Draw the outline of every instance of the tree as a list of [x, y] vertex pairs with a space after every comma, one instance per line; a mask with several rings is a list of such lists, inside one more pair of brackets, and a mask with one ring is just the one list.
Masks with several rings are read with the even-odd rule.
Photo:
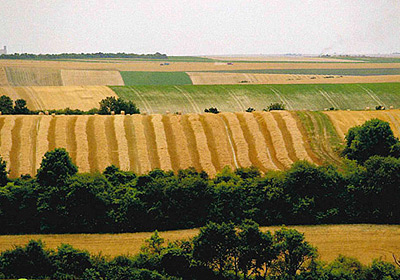
[[215, 107], [211, 107], [209, 108], [207, 110], [207, 107], [204, 111], [204, 112], [209, 113], [217, 114], [221, 112]]
[[99, 114], [108, 115], [110, 115], [112, 111], [116, 114], [120, 114], [122, 110], [123, 111], [127, 114], [138, 114], [141, 112], [140, 111], [132, 101], [126, 101], [120, 98], [110, 97], [106, 97], [106, 98], [100, 101], [100, 105]]
[[5, 186], [9, 180], [8, 179], [8, 171], [5, 169], [7, 168], [6, 163], [2, 158], [0, 155], [0, 187]]
[[37, 172], [37, 180], [40, 185], [45, 186], [56, 186], [61, 184], [65, 184], [66, 180], [73, 175], [77, 173], [78, 169], [70, 157], [68, 153], [65, 149], [61, 148], [57, 148], [52, 151], [46, 152], [42, 160], [41, 165]]
[[217, 269], [221, 275], [226, 269], [232, 268], [232, 259], [237, 255], [238, 239], [233, 223], [226, 223], [218, 224], [210, 222], [205, 226], [200, 229], [200, 234], [193, 239], [193, 255], [194, 259], [199, 261], [203, 264], [213, 269]]
[[31, 111], [27, 108], [27, 104], [25, 100], [23, 99], [17, 99], [15, 102], [14, 110], [14, 114], [29, 114], [30, 112]]
[[303, 234], [294, 229], [283, 228], [275, 232], [274, 237], [274, 247], [278, 256], [276, 261], [274, 269], [277, 274], [288, 279], [294, 279], [297, 273], [304, 265], [306, 261], [310, 261], [314, 259], [317, 255], [316, 249], [309, 244], [305, 239]]
[[372, 119], [360, 126], [356, 126], [350, 129], [346, 135], [346, 146], [342, 153], [345, 156], [350, 159], [355, 160], [359, 163], [363, 163], [370, 157], [374, 155], [384, 156], [395, 155], [398, 153], [399, 147], [399, 140], [394, 135], [390, 127], [389, 123], [378, 119]]
[[0, 96], [0, 112], [3, 114], [13, 114], [14, 111], [13, 106], [13, 100], [9, 97], [5, 95], [1, 95], [3, 96]]

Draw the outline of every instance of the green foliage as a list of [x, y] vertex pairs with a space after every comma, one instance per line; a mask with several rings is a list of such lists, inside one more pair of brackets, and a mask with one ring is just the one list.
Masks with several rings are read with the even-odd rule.
[[70, 157], [67, 151], [63, 148], [56, 148], [55, 150], [47, 152], [44, 156], [42, 160], [41, 165], [37, 172], [37, 180], [40, 185], [45, 186], [55, 186], [65, 184], [66, 180], [73, 175], [77, 173], [78, 169]]
[[305, 240], [304, 235], [293, 229], [283, 228], [275, 232], [274, 237], [274, 248], [278, 256], [277, 261], [274, 265], [274, 270], [277, 275], [285, 276], [286, 275], [294, 279], [298, 271], [303, 269], [307, 265], [307, 261], [313, 260], [317, 255], [316, 249], [312, 246]]
[[0, 187], [2, 187], [6, 185], [9, 180], [8, 177], [8, 173], [6, 163], [2, 158], [0, 155]]
[[271, 104], [267, 106], [268, 107], [262, 110], [264, 111], [280, 110], [285, 110], [285, 104], [281, 103], [271, 103]]
[[362, 125], [351, 128], [346, 135], [346, 146], [343, 151], [343, 155], [350, 159], [353, 159], [360, 163], [364, 163], [368, 158], [374, 155], [383, 156], [387, 156], [391, 155], [392, 151], [398, 151], [397, 147], [399, 140], [395, 137], [390, 127], [389, 123], [378, 119], [373, 119], [366, 122]]
[[148, 254], [153, 254], [160, 255], [163, 248], [164, 240], [164, 239], [160, 237], [157, 230], [152, 234], [152, 235], [150, 238], [145, 240], [146, 245], [141, 248], [141, 251]]
[[246, 110], [246, 112], [253, 112], [256, 110], [252, 107], [248, 107]]
[[66, 244], [63, 244], [57, 248], [57, 252], [54, 255], [54, 264], [56, 268], [55, 278], [60, 279], [75, 279], [83, 275], [86, 269], [92, 268], [91, 258], [90, 254], [86, 251], [79, 250], [74, 248], [70, 245]]
[[365, 269], [362, 265], [357, 259], [353, 258], [347, 257], [341, 255], [326, 267], [327, 275], [330, 280], [360, 280], [365, 279]]
[[40, 60], [54, 60], [77, 59], [95, 59], [114, 58], [112, 59], [119, 58], [133, 58], [166, 59], [168, 55], [157, 52], [154, 54], [144, 54], [122, 53], [105, 53], [99, 52], [97, 53], [73, 53], [51, 54], [32, 54], [24, 53], [6, 54], [0, 55], [0, 59], [17, 59]]
[[110, 97], [106, 97], [106, 98], [100, 101], [100, 105], [99, 114], [108, 115], [109, 115], [113, 112], [116, 114], [120, 114], [122, 110], [123, 111], [127, 114], [139, 114], [140, 112], [138, 108], [136, 106], [132, 101], [126, 101], [120, 98]]
[[32, 112], [27, 108], [27, 104], [25, 100], [23, 99], [17, 99], [15, 102], [14, 110], [14, 114], [29, 114]]
[[30, 240], [28, 244], [24, 247], [17, 246], [15, 249], [2, 252], [0, 256], [0, 272], [10, 278], [20, 278], [24, 277], [33, 278], [38, 278], [51, 276], [55, 270], [51, 255], [52, 252], [44, 249], [44, 245], [40, 240], [38, 241]]
[[400, 279], [400, 272], [398, 268], [392, 264], [381, 260], [377, 260], [375, 259], [367, 270], [366, 273], [366, 279], [383, 280], [391, 280]]
[[204, 112], [209, 113], [217, 114], [221, 112], [215, 107], [209, 107], [211, 108], [206, 108], [204, 111]]
[[0, 112], [5, 115], [9, 114], [13, 114], [14, 110], [13, 106], [13, 102], [11, 98], [7, 96], [3, 95], [1, 96], [0, 97]]

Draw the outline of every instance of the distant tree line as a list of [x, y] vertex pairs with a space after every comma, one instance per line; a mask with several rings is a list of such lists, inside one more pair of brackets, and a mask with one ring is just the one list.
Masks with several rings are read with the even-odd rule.
[[46, 153], [35, 178], [25, 175], [13, 180], [8, 179], [4, 160], [0, 166], [0, 234], [36, 233], [129, 232], [190, 228], [204, 226], [208, 221], [240, 224], [248, 218], [262, 225], [298, 224], [377, 223], [399, 224], [400, 211], [397, 211], [400, 194], [400, 160], [397, 152], [398, 142], [390, 128], [389, 124], [378, 120], [371, 120], [362, 126], [351, 129], [347, 136], [347, 146], [343, 153], [347, 158], [339, 169], [331, 165], [317, 166], [305, 161], [296, 162], [290, 169], [283, 171], [271, 171], [263, 175], [255, 168], [224, 169], [213, 178], [192, 168], [181, 170], [177, 173], [156, 169], [143, 175], [121, 170], [114, 166], [107, 167], [103, 173], [79, 174], [65, 149], [56, 149]]
[[53, 60], [76, 59], [96, 59], [113, 58], [117, 59], [120, 58], [157, 59], [166, 59], [168, 58], [166, 54], [162, 54], [158, 52], [151, 54], [145, 54], [123, 53], [125, 52], [119, 53], [105, 53], [100, 52], [96, 53], [73, 53], [51, 54], [32, 54], [26, 53], [4, 54], [0, 55], [0, 59], [17, 59], [40, 60]]
[[0, 254], [0, 278], [6, 278], [63, 279], [74, 279], [91, 280], [95, 279], [120, 280], [132, 279], [141, 280], [209, 279], [228, 280], [250, 279], [319, 280], [395, 280], [400, 278], [400, 269], [391, 263], [380, 260], [375, 260], [368, 266], [362, 265], [357, 259], [343, 256], [339, 256], [333, 261], [329, 263], [320, 262], [317, 258], [317, 250], [305, 240], [304, 235], [293, 229], [282, 228], [274, 233], [260, 231], [258, 225], [252, 221], [247, 221], [236, 227], [231, 223], [209, 223], [204, 227], [200, 229], [200, 233], [191, 240], [180, 240], [166, 244], [156, 230], [151, 237], [147, 239], [138, 254], [131, 256], [119, 256], [112, 258], [100, 255], [91, 255], [86, 251], [76, 249], [67, 244], [62, 244], [55, 250], [46, 249], [41, 241], [31, 240], [26, 246], [17, 246], [13, 249], [5, 251]]
[[[114, 97], [107, 97], [99, 102], [99, 108], [93, 108], [87, 111], [76, 109], [72, 109], [68, 108], [64, 109], [47, 110], [48, 114], [56, 113], [54, 114], [75, 115], [92, 115], [94, 114], [109, 115], [113, 113], [116, 114], [121, 114], [122, 111], [127, 114], [138, 114], [141, 112], [137, 107], [132, 101]], [[1, 114], [8, 115], [14, 114], [17, 115], [25, 114], [27, 115], [38, 114], [44, 111], [42, 110], [37, 110], [33, 111], [27, 108], [27, 102], [23, 99], [17, 99], [14, 104], [13, 100], [9, 97], [3, 94], [0, 98], [0, 110]]]

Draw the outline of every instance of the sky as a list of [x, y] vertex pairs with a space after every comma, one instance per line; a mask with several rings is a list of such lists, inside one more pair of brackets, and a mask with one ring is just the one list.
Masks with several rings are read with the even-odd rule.
[[152, 53], [159, 52], [171, 55], [234, 55], [302, 53], [303, 54], [388, 54], [396, 52], [400, 53], [400, 0], [219, 0], [29, 0], [0, 0], [0, 46], [6, 45], [10, 53], [18, 52], [37, 53], [125, 52], [134, 53]]

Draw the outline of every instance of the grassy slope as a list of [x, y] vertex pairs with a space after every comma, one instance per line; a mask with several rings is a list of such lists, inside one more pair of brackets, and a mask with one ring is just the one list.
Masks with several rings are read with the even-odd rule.
[[400, 83], [383, 83], [381, 84], [325, 84], [293, 85], [194, 85], [172, 86], [144, 86], [122, 87], [111, 87], [119, 96], [136, 102], [140, 109], [156, 113], [163, 113], [167, 111], [200, 112], [209, 107], [213, 106], [223, 111], [235, 112], [244, 110], [250, 107], [260, 110], [267, 107], [271, 102], [284, 102], [288, 110], [322, 110], [329, 108], [360, 110], [369, 107], [373, 108], [381, 103], [388, 106], [400, 107]]
[[400, 75], [400, 68], [378, 68], [376, 69], [373, 68], [369, 69], [270, 69], [248, 70], [242, 70], [220, 71], [216, 71], [214, 72], [233, 73], [250, 73], [271, 74], [294, 74], [317, 75], [332, 75], [355, 76], [362, 76], [385, 75]]
[[120, 72], [126, 86], [141, 85], [191, 85], [192, 82], [189, 76], [184, 72], [147, 72], [125, 71]]
[[328, 116], [327, 116], [321, 112], [303, 111], [297, 111], [296, 113], [305, 127], [311, 147], [318, 157], [322, 159], [326, 162], [336, 165], [340, 165], [341, 161], [339, 154], [339, 150], [341, 147], [342, 142], [333, 125]]
[[[392, 253], [396, 253], [400, 252], [400, 226], [396, 225], [321, 225], [319, 226], [294, 226], [289, 228], [294, 228], [305, 234], [306, 240], [318, 248], [320, 258], [324, 261], [331, 261], [341, 254], [358, 258], [364, 264], [370, 263], [372, 259], [382, 257], [383, 260], [393, 262]], [[40, 239], [45, 243], [47, 247], [54, 249], [62, 243], [68, 243], [79, 249], [86, 249], [90, 252], [95, 254], [101, 252], [103, 255], [114, 256], [125, 254], [134, 254], [138, 253], [145, 240], [152, 235], [148, 232], [146, 233], [108, 234], [74, 234], [28, 235], [0, 236], [0, 251], [11, 249], [13, 245], [24, 245], [31, 239]], [[160, 236], [167, 241], [171, 241], [179, 239], [188, 239], [198, 234], [198, 229], [190, 229], [164, 232], [160, 232]], [[269, 230], [274, 231], [280, 227], [263, 227], [262, 231]]]

